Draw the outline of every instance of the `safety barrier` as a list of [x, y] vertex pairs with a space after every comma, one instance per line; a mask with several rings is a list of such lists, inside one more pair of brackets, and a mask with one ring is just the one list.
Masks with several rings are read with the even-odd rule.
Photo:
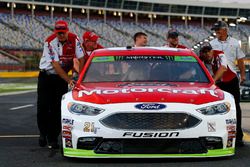
[[37, 71], [34, 71], [30, 72], [0, 72], [0, 78], [26, 78], [33, 77], [37, 77], [39, 72]]

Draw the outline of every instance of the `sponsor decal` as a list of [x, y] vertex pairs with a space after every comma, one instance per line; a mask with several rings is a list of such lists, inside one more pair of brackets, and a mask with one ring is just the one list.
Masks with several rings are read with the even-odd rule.
[[69, 46], [65, 49], [69, 50], [72, 50], [73, 49], [72, 45]]
[[177, 87], [177, 85], [176, 84], [166, 83], [121, 83], [123, 84], [118, 85], [122, 87], [127, 86], [131, 87], [132, 86], [173, 86]]
[[63, 118], [62, 121], [63, 124], [72, 125], [74, 124], [74, 120], [65, 118]]
[[65, 138], [70, 138], [71, 140], [72, 136], [71, 131], [69, 131], [63, 130], [62, 133], [62, 137]]
[[216, 123], [214, 122], [208, 122], [207, 124], [208, 128], [208, 132], [216, 132]]
[[48, 53], [50, 56], [51, 60], [54, 60], [55, 58], [55, 54], [51, 45], [49, 44], [48, 43], [48, 48], [49, 52]]
[[94, 132], [95, 131], [94, 122], [86, 122], [84, 123], [84, 127], [83, 131], [86, 132]]
[[177, 89], [161, 88], [126, 88], [124, 89], [112, 89], [106, 90], [94, 89], [89, 91], [87, 90], [82, 90], [78, 92], [78, 96], [81, 97], [82, 97], [85, 95], [89, 96], [93, 94], [116, 94], [120, 93], [124, 94], [133, 93], [156, 93], [154, 92], [163, 93], [182, 94], [207, 94], [207, 93], [211, 95], [211, 96], [218, 97], [217, 93], [215, 90], [211, 90], [207, 89], [208, 90], [203, 89], [197, 90], [181, 90]]
[[166, 138], [177, 137], [179, 136], [179, 132], [166, 132], [158, 133], [140, 132], [142, 133], [138, 132], [124, 132], [123, 135], [123, 137], [130, 137], [145, 138]]
[[63, 125], [63, 130], [66, 130], [71, 131], [72, 130], [72, 126], [67, 125]]
[[236, 136], [236, 131], [228, 131], [228, 138], [235, 138]]
[[234, 125], [228, 125], [227, 127], [227, 131], [236, 131], [236, 126]]
[[197, 61], [194, 57], [190, 56], [175, 56], [175, 61], [184, 62], [197, 62]]
[[121, 61], [138, 60], [159, 60], [168, 61], [185, 62], [197, 62], [197, 61], [194, 57], [190, 56], [104, 56], [100, 57], [94, 57], [92, 60], [92, 62], [106, 62]]
[[125, 60], [161, 60], [174, 61], [176, 56], [116, 56], [115, 59], [116, 61], [120, 60], [124, 61]]
[[92, 60], [92, 62], [114, 62], [114, 56], [104, 56], [100, 57], [94, 57]]
[[235, 118], [233, 119], [226, 119], [226, 124], [231, 124], [235, 125], [237, 122]]
[[100, 128], [101, 127], [96, 127], [94, 126], [94, 122], [85, 122], [84, 125], [83, 131], [86, 132], [94, 132], [92, 133], [97, 134], [97, 132]]
[[233, 143], [233, 139], [231, 138], [232, 139], [228, 139], [227, 142], [227, 146], [225, 147], [229, 148], [227, 147], [232, 147]]
[[72, 148], [73, 147], [72, 144], [72, 140], [71, 139], [67, 139], [66, 137], [65, 142], [65, 146], [68, 148]]
[[166, 105], [162, 104], [154, 103], [142, 103], [144, 104], [139, 104], [135, 105], [135, 108], [142, 110], [160, 110], [166, 108]]

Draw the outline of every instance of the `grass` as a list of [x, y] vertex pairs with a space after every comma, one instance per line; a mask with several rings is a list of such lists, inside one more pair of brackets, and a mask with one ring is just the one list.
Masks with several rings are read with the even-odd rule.
[[0, 93], [14, 92], [19, 91], [33, 90], [36, 89], [37, 85], [36, 83], [0, 83]]

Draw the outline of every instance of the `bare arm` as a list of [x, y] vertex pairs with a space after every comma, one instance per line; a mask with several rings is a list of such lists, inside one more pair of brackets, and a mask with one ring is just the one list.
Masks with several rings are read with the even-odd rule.
[[240, 72], [240, 83], [242, 83], [246, 80], [245, 67], [244, 62], [244, 58], [240, 58], [242, 59], [238, 59], [238, 65]]
[[82, 70], [84, 65], [84, 58], [83, 57], [77, 60], [79, 60], [79, 73], [78, 71], [79, 75]]
[[219, 78], [220, 80], [223, 75], [224, 73], [225, 72], [227, 71], [227, 67], [223, 66], [220, 66], [220, 67], [217, 71], [213, 78], [215, 82], [219, 80]]
[[74, 58], [73, 61], [74, 64], [73, 67], [76, 72], [79, 73], [79, 60], [76, 58]]

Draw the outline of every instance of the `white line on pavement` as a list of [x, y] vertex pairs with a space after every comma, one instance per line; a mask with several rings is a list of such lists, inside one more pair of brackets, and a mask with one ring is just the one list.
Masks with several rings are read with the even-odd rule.
[[39, 137], [39, 135], [0, 135], [0, 138], [35, 138]]
[[21, 106], [10, 108], [10, 110], [15, 110], [29, 107], [33, 107], [35, 105], [33, 104], [29, 104], [27, 105]]
[[35, 90], [26, 90], [28, 91], [24, 91], [10, 92], [4, 93], [0, 93], [0, 96], [15, 95], [22, 94], [26, 93], [35, 92], [37, 91]]

